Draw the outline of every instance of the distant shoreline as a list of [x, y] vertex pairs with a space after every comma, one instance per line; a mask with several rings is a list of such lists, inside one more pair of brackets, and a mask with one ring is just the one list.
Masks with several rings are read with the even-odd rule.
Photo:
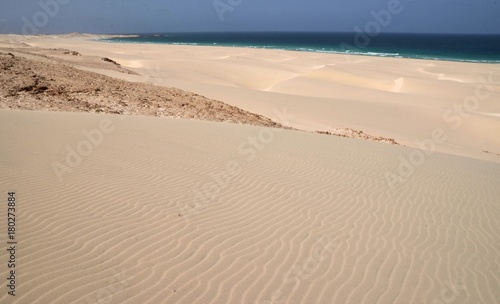
[[145, 34], [115, 35], [97, 38], [101, 41], [108, 42], [154, 44], [206, 46], [235, 47], [262, 49], [271, 49], [306, 52], [398, 58], [480, 63], [500, 64], [500, 35], [456, 35], [434, 34], [430, 35], [418, 34], [396, 34], [382, 33], [376, 36], [372, 37], [364, 33], [316, 33], [312, 32], [294, 33], [272, 33], [246, 32], [238, 33], [225, 32], [223, 33], [167, 33]]

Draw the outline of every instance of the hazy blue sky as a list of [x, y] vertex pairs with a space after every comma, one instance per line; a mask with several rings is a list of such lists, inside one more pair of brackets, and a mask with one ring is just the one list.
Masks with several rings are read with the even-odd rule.
[[[451, 33], [489, 33], [500, 34], [500, 0], [215, 0], [147, 0], [0, 0], [0, 33], [7, 33], [61, 33], [76, 32], [99, 33], [135, 33], [158, 32], [199, 31], [261, 31], [265, 30], [280, 31], [352, 31], [356, 26], [362, 29], [371, 22], [378, 22], [372, 13], [387, 10], [390, 5], [394, 6], [390, 19], [381, 19], [387, 23], [380, 27], [386, 32], [428, 32]], [[216, 9], [214, 3], [218, 3], [219, 14]], [[43, 3], [48, 4], [44, 11]]]

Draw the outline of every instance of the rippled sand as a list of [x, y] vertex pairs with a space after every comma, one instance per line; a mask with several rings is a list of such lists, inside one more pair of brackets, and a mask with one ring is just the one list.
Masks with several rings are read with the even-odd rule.
[[[414, 150], [410, 148], [338, 137], [262, 127], [151, 117], [1, 110], [0, 115], [0, 182], [3, 191], [17, 191], [19, 248], [18, 252], [19, 288], [14, 302], [3, 291], [0, 296], [3, 303], [133, 303], [497, 303], [500, 296], [499, 248], [500, 240], [500, 164], [439, 153], [429, 156], [403, 181], [390, 187], [385, 174], [397, 172], [401, 157], [409, 157]], [[0, 276], [7, 278], [6, 264], [2, 263]], [[7, 261], [7, 251], [1, 250], [0, 260]], [[1, 212], [0, 222], [5, 223], [7, 213]]]

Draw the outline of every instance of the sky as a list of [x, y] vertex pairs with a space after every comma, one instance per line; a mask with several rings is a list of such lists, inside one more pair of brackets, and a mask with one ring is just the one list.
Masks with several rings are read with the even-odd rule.
[[309, 31], [352, 32], [378, 26], [381, 32], [425, 33], [500, 34], [500, 0], [24, 0], [20, 1], [0, 0], [0, 33], [31, 34], [53, 34], [77, 32], [105, 34], [129, 33], [203, 32], [272, 31]]

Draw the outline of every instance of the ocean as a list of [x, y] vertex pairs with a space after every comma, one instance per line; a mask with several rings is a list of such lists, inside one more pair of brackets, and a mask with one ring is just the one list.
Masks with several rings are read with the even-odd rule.
[[240, 33], [182, 33], [134, 34], [129, 37], [103, 39], [104, 41], [113, 42], [140, 43], [158, 43], [162, 44], [240, 47], [275, 49], [312, 52], [349, 54], [375, 56], [440, 60], [492, 63], [500, 63], [500, 35], [469, 35], [427, 34], [405, 34], [381, 33], [372, 37], [362, 33], [314, 33], [308, 32], [292, 33], [248, 32]]

